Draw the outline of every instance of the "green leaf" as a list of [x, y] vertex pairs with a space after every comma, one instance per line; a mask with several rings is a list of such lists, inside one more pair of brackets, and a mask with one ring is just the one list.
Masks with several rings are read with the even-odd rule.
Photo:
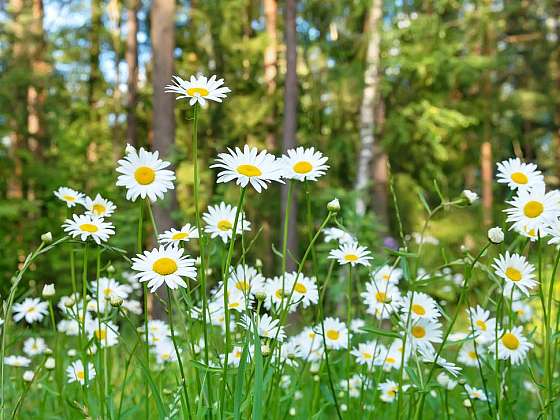
[[361, 330], [372, 333], [376, 335], [377, 335], [394, 338], [401, 338], [401, 336], [396, 332], [388, 330], [384, 330], [371, 327], [362, 327]]

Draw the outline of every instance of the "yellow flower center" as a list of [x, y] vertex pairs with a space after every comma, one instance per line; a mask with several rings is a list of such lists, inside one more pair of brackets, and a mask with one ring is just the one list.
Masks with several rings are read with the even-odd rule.
[[518, 270], [517, 269], [512, 267], [508, 267], [505, 272], [506, 276], [511, 280], [515, 282], [520, 281], [522, 277], [522, 273]]
[[481, 320], [477, 320], [476, 323], [476, 324], [481, 330], [485, 331], [487, 330], [487, 326], [485, 322]]
[[103, 293], [105, 297], [109, 297], [112, 293], [112, 289], [108, 287], [103, 290]]
[[344, 256], [344, 260], [350, 262], [354, 262], [358, 260], [358, 256], [354, 254], [347, 254]]
[[524, 215], [530, 218], [535, 218], [539, 216], [543, 213], [544, 209], [544, 207], [542, 203], [537, 201], [528, 201], [525, 205], [523, 209]]
[[416, 314], [421, 316], [426, 314], [426, 311], [424, 307], [418, 304], [413, 304], [412, 307], [412, 311]]
[[70, 202], [74, 202], [76, 199], [76, 197], [74, 196], [69, 195], [65, 195], [64, 194], [63, 199]]
[[231, 230], [233, 226], [231, 222], [228, 220], [222, 220], [217, 223], [217, 228], [221, 231], [227, 231]]
[[384, 303], [386, 302], [387, 298], [386, 293], [382, 292], [377, 292], [375, 296], [377, 301], [377, 302]]
[[304, 284], [300, 283], [296, 283], [294, 290], [299, 293], [301, 294], [305, 294], [307, 291], [307, 289]]
[[250, 284], [245, 280], [239, 280], [235, 285], [235, 287], [239, 290], [243, 292], [248, 292], [250, 289]]
[[390, 279], [390, 275], [389, 274], [385, 274], [382, 276], [383, 280], [388, 281]]
[[424, 337], [426, 334], [425, 328], [419, 325], [417, 325], [412, 327], [412, 334], [414, 337], [419, 339]]
[[160, 357], [161, 357], [162, 360], [169, 360], [170, 358], [170, 353], [162, 353]]
[[156, 260], [153, 264], [152, 269], [157, 273], [164, 276], [172, 274], [176, 272], [178, 267], [176, 262], [172, 259], [167, 257], [163, 257]]
[[85, 372], [81, 370], [76, 372], [76, 377], [80, 380], [84, 380], [85, 378]]
[[338, 340], [338, 339], [340, 335], [339, 331], [331, 329], [332, 330], [327, 330], [326, 335], [330, 340]]
[[396, 390], [390, 389], [392, 390], [388, 390], [387, 393], [388, 395], [392, 397], [396, 396]]
[[173, 234], [171, 238], [173, 240], [181, 240], [187, 238], [189, 234], [186, 232], [180, 232]]
[[187, 88], [186, 92], [189, 96], [193, 97], [194, 96], [199, 96], [204, 97], [208, 95], [209, 93], [210, 92], [206, 89], [201, 87], [193, 87], [188, 89]]
[[134, 173], [134, 177], [137, 182], [141, 185], [147, 185], [152, 184], [155, 178], [155, 171], [151, 168], [146, 166], [142, 166], [138, 168], [137, 168], [135, 172]]
[[105, 214], [106, 210], [106, 208], [104, 205], [100, 204], [94, 204], [92, 207], [92, 212], [99, 216]]
[[236, 308], [240, 306], [240, 303], [238, 302], [234, 302], [229, 304], [229, 308]]
[[505, 333], [502, 338], [502, 342], [505, 347], [511, 350], [515, 350], [519, 347], [520, 343], [517, 337], [514, 335], [510, 333]]
[[396, 359], [392, 357], [390, 357], [390, 356], [386, 358], [386, 362], [390, 364], [394, 364], [396, 361]]
[[312, 171], [313, 167], [309, 162], [305, 161], [301, 161], [296, 163], [293, 167], [294, 172], [298, 173], [299, 174], [304, 174], [308, 173]]
[[472, 351], [470, 351], [469, 353], [468, 351], [468, 356], [472, 359], [477, 359], [477, 357], [476, 352]]
[[80, 230], [90, 233], [94, 233], [98, 231], [98, 227], [96, 225], [89, 223], [84, 223], [79, 226]]
[[107, 337], [107, 331], [104, 329], [98, 329], [96, 330], [95, 331], [95, 335], [97, 339], [101, 341], [106, 339]]
[[366, 352], [362, 352], [362, 355], [364, 359], [372, 359], [373, 357], [374, 356], [370, 353]]
[[524, 173], [520, 172], [515, 172], [511, 174], [511, 180], [518, 184], [523, 184], [523, 185], [528, 183], [528, 178]]
[[257, 167], [253, 165], [249, 164], [242, 164], [237, 167], [237, 172], [248, 177], [253, 177], [262, 175], [262, 171]]
[[36, 307], [34, 306], [32, 306], [27, 309], [27, 313], [32, 313], [36, 312]]

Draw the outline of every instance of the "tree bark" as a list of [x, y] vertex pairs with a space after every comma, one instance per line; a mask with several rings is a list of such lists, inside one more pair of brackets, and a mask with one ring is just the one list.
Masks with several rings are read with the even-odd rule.
[[[368, 35], [368, 44], [364, 77], [364, 87], [362, 101], [360, 111], [360, 137], [361, 141], [358, 162], [357, 175], [355, 185], [355, 189], [357, 193], [356, 206], [356, 212], [360, 215], [364, 215], [366, 211], [366, 202], [365, 197], [371, 174], [371, 165], [376, 147], [375, 134], [375, 109], [379, 88], [380, 44], [380, 34], [379, 27], [382, 17], [383, 0], [372, 0], [366, 28], [366, 32]], [[375, 169], [374, 173], [378, 173], [379, 176], [383, 175], [383, 169]], [[387, 164], [377, 159], [373, 161], [377, 164]]]
[[91, 125], [90, 130], [92, 141], [88, 144], [86, 157], [89, 162], [95, 162], [97, 159], [97, 139], [99, 135], [100, 114], [97, 108], [100, 94], [102, 77], [99, 63], [101, 48], [101, 42], [100, 35], [102, 31], [103, 0], [91, 0], [91, 20], [90, 41], [89, 62], [90, 70], [88, 84], [88, 94], [87, 98], [90, 112], [90, 121]]
[[[175, 0], [154, 0], [151, 9], [151, 37], [153, 56], [153, 111], [152, 118], [153, 140], [153, 149], [159, 151], [161, 158], [168, 158], [174, 146], [175, 140], [175, 124], [174, 109], [175, 99], [173, 95], [164, 92], [164, 86], [172, 81], [175, 41]], [[171, 190], [166, 193], [166, 199], [165, 203], [157, 202], [154, 206], [154, 215], [158, 230], [161, 232], [175, 226], [171, 213], [178, 208], [175, 190]], [[152, 317], [163, 318], [165, 311], [159, 299], [153, 299], [151, 307]], [[161, 298], [166, 297], [162, 294]]]
[[[388, 156], [379, 141], [373, 143], [372, 171], [373, 187], [373, 192], [371, 205], [379, 223], [384, 231], [389, 231], [389, 221], [388, 174]], [[385, 108], [383, 99], [380, 94], [376, 103], [376, 119], [377, 131], [379, 134], [384, 123], [385, 115]]]
[[276, 111], [276, 107], [274, 99], [274, 95], [276, 90], [277, 62], [277, 0], [264, 0], [264, 6], [265, 22], [267, 38], [267, 45], [264, 52], [264, 78], [266, 86], [266, 90], [271, 108], [270, 112], [265, 121], [267, 129], [265, 142], [268, 150], [272, 151], [276, 149], [276, 127], [275, 123]]
[[[297, 43], [296, 20], [297, 0], [286, 0], [285, 11], [285, 32], [286, 54], [286, 72], [284, 90], [284, 110], [283, 133], [283, 153], [296, 146], [298, 88], [297, 71]], [[288, 226], [288, 235], [287, 248], [289, 252], [297, 258], [297, 248], [298, 244], [297, 235], [297, 195], [294, 187], [290, 211]], [[284, 225], [285, 206], [287, 205], [287, 196], [288, 188], [286, 184], [282, 186], [282, 225]], [[287, 266], [288, 271], [295, 270], [295, 263], [292, 258], [288, 257]]]
[[126, 59], [128, 71], [127, 82], [127, 127], [126, 138], [128, 143], [137, 146], [139, 145], [138, 136], [138, 123], [136, 111], [138, 100], [138, 43], [137, 39], [138, 27], [138, 18], [139, 0], [129, 0], [127, 7], [127, 34]]

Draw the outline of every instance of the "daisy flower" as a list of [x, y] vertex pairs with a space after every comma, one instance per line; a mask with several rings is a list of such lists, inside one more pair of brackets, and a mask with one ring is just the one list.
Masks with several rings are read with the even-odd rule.
[[535, 267], [527, 261], [525, 257], [516, 253], [511, 254], [507, 250], [505, 255], [500, 255], [499, 258], [494, 259], [493, 267], [497, 275], [506, 281], [506, 286], [516, 286], [522, 292], [527, 295], [529, 295], [529, 290], [537, 284], [534, 273]]
[[397, 311], [401, 304], [401, 296], [398, 288], [394, 284], [381, 281], [373, 281], [366, 283], [366, 291], [361, 293], [363, 299], [363, 303], [369, 307], [366, 312], [375, 316], [379, 320], [389, 318], [391, 314]]
[[[228, 358], [228, 365], [235, 366], [235, 367], [239, 366], [243, 352], [243, 348], [239, 346], [234, 346], [231, 352], [229, 353]], [[223, 359], [223, 355], [221, 355], [222, 357]]]
[[544, 232], [544, 228], [554, 223], [560, 215], [560, 201], [559, 192], [555, 190], [545, 193], [545, 184], [538, 184], [530, 189], [526, 189], [520, 190], [513, 200], [506, 202], [513, 207], [504, 210], [508, 215], [506, 221], [512, 223], [511, 229], [524, 229], [529, 232], [533, 229], [537, 232]]
[[[325, 340], [327, 348], [332, 349], [336, 349], [347, 348], [348, 344], [348, 331], [346, 325], [337, 318], [327, 317], [324, 321], [324, 326]], [[319, 328], [320, 332], [322, 329], [320, 326]]]
[[227, 86], [221, 86], [225, 83], [223, 79], [219, 79], [214, 75], [209, 78], [201, 75], [197, 76], [192, 75], [190, 80], [184, 80], [178, 76], [173, 76], [173, 83], [165, 86], [165, 92], [170, 93], [175, 93], [179, 96], [175, 97], [178, 100], [190, 97], [189, 104], [191, 107], [197, 103], [204, 107], [209, 100], [221, 103], [223, 98], [226, 98], [226, 94], [232, 91]]
[[532, 318], [533, 312], [533, 308], [528, 304], [521, 301], [513, 301], [512, 304], [512, 310], [517, 316], [519, 321], [524, 323], [529, 322]]
[[497, 182], [505, 184], [512, 190], [519, 189], [517, 190], [527, 189], [544, 182], [544, 178], [540, 171], [538, 170], [536, 165], [532, 163], [524, 163], [518, 158], [511, 158], [498, 163], [497, 164], [497, 168], [498, 172], [497, 177]]
[[550, 225], [545, 227], [544, 232], [544, 234], [549, 235], [551, 237], [548, 242], [549, 245], [553, 245], [560, 246], [560, 219], [556, 219]]
[[360, 365], [368, 365], [369, 367], [373, 366], [374, 362], [376, 358], [382, 350], [381, 345], [374, 341], [370, 341], [365, 343], [359, 343], [358, 348], [354, 348], [351, 353], [355, 358], [356, 362]]
[[416, 293], [408, 292], [408, 293], [401, 304], [404, 318], [407, 319], [410, 309], [412, 320], [423, 319], [435, 320], [441, 316], [436, 304], [435, 300], [425, 293], [417, 292]]
[[[231, 267], [228, 279], [228, 292], [238, 293], [246, 297], [248, 297], [264, 289], [264, 278], [255, 268], [241, 264], [236, 267]], [[223, 285], [219, 285], [221, 286], [216, 296], [223, 296]]]
[[[148, 320], [148, 344], [154, 345], [162, 341], [166, 341], [171, 336], [171, 332], [170, 328], [167, 323], [161, 320]], [[144, 327], [141, 327], [142, 331], [144, 331]]]
[[350, 263], [353, 267], [358, 264], [366, 266], [370, 265], [369, 259], [370, 260], [374, 258], [370, 255], [370, 251], [365, 247], [361, 246], [357, 243], [342, 243], [338, 249], [331, 250], [328, 257], [330, 259], [335, 259], [342, 265]]
[[116, 186], [123, 186], [127, 188], [127, 192], [126, 196], [127, 200], [135, 201], [139, 196], [143, 199], [147, 197], [153, 202], [158, 199], [162, 199], [166, 191], [174, 188], [173, 182], [175, 178], [173, 171], [164, 169], [170, 166], [170, 162], [160, 160], [158, 151], [151, 153], [142, 148], [138, 152], [133, 146], [127, 146], [127, 153], [125, 157], [117, 162], [120, 166], [115, 170], [120, 174], [117, 180]]
[[341, 243], [353, 243], [357, 240], [350, 234], [341, 229], [334, 227], [330, 227], [332, 228], [327, 228], [323, 230], [324, 236], [324, 241], [327, 243], [333, 241]]
[[170, 230], [166, 231], [158, 236], [159, 242], [163, 244], [173, 244], [178, 245], [182, 242], [187, 242], [191, 239], [195, 239], [199, 237], [197, 227], [186, 224], [179, 230], [172, 228]]
[[[237, 211], [237, 207], [222, 202], [218, 205], [214, 206], [209, 206], [207, 212], [203, 214], [203, 219], [206, 224], [205, 229], [206, 233], [210, 234], [211, 238], [220, 237], [224, 243], [227, 243], [229, 239], [231, 239]], [[236, 234], [240, 234], [244, 231], [250, 231], [250, 227], [251, 223], [245, 219], [243, 211], [239, 215], [236, 230]]]
[[483, 390], [473, 387], [467, 384], [465, 384], [465, 390], [467, 393], [470, 399], [473, 399], [483, 401], [487, 401], [487, 396]]
[[431, 346], [424, 346], [418, 348], [422, 361], [426, 363], [432, 363], [438, 365], [450, 374], [456, 377], [462, 369], [462, 368], [453, 363], [448, 361], [441, 356], [436, 357], [436, 353], [435, 349]]
[[377, 388], [381, 391], [380, 398], [383, 401], [389, 403], [393, 402], [396, 398], [398, 390], [399, 390], [399, 386], [397, 382], [391, 380], [387, 380], [387, 381], [379, 384]]
[[[381, 366], [384, 371], [388, 372], [392, 369], [399, 370], [401, 365], [403, 353], [403, 344], [401, 339], [395, 339], [389, 348], [387, 349], [383, 347], [379, 353], [374, 363], [377, 366]], [[405, 364], [411, 351], [408, 351], [404, 358]], [[407, 346], [410, 350], [409, 342]]]
[[273, 181], [282, 182], [283, 169], [274, 155], [270, 154], [266, 151], [259, 152], [256, 148], [245, 145], [243, 151], [236, 147], [235, 150], [228, 148], [229, 153], [220, 153], [216, 161], [210, 168], [218, 168], [223, 169], [217, 176], [216, 183], [224, 183], [235, 180], [236, 184], [244, 188], [250, 183], [253, 188], [259, 193], [268, 187], [268, 183]]
[[[67, 367], [66, 372], [68, 379], [68, 383], [76, 382], [76, 381], [83, 385], [85, 384], [86, 373], [83, 364], [81, 360], [77, 360]], [[88, 362], [86, 366], [87, 366], [87, 371], [88, 381], [90, 381], [96, 376], [96, 372], [94, 368], [93, 364]]]
[[27, 367], [31, 364], [31, 360], [27, 358], [22, 356], [12, 355], [13, 356], [8, 356], [4, 358], [4, 363], [9, 366], [16, 367]]
[[394, 284], [398, 284], [403, 275], [403, 270], [397, 267], [393, 267], [389, 265], [384, 265], [376, 271], [374, 273], [372, 276], [374, 280], [388, 282]]
[[44, 339], [40, 337], [35, 338], [31, 337], [24, 341], [23, 352], [27, 355], [31, 357], [42, 354], [46, 352], [48, 348]]
[[84, 194], [74, 190], [67, 187], [61, 187], [53, 193], [54, 195], [61, 200], [64, 201], [69, 208], [74, 207], [77, 203], [81, 203], [85, 196]]
[[[522, 334], [523, 327], [519, 326], [504, 331], [500, 331], [498, 335], [499, 336], [497, 345], [498, 357], [500, 359], [510, 359], [511, 363], [515, 365], [522, 363], [526, 357], [528, 352], [533, 346]], [[493, 344], [489, 348], [490, 351], [495, 352], [497, 347]]]
[[103, 217], [107, 217], [111, 216], [116, 209], [116, 207], [113, 202], [103, 198], [99, 193], [93, 200], [89, 197], [85, 197], [85, 198], [81, 204], [86, 208], [86, 213], [94, 216]]
[[299, 358], [311, 362], [321, 360], [323, 353], [322, 340], [319, 334], [310, 327], [306, 327], [298, 334], [291, 338], [297, 350]]
[[477, 342], [486, 343], [495, 339], [495, 334], [496, 318], [490, 318], [490, 311], [484, 309], [479, 305], [475, 308], [467, 308], [467, 319], [470, 326], [472, 320], [472, 329], [473, 333], [477, 334]]
[[307, 181], [305, 180], [315, 181], [325, 173], [329, 166], [325, 164], [328, 159], [321, 152], [317, 151], [313, 148], [305, 149], [301, 146], [296, 149], [288, 149], [281, 159], [284, 170], [284, 177], [290, 179], [295, 179], [299, 181]]
[[102, 348], [111, 347], [118, 344], [118, 333], [119, 327], [110, 321], [106, 322], [102, 322], [96, 319], [92, 319], [86, 326], [86, 331], [90, 339], [95, 338], [96, 342], [98, 342]]
[[467, 343], [462, 346], [460, 353], [459, 351], [458, 361], [466, 366], [477, 367], [479, 362], [479, 357], [482, 356], [484, 349], [482, 346], [478, 345], [475, 352], [475, 347], [473, 343]]
[[110, 222], [104, 222], [104, 219], [100, 217], [87, 214], [79, 215], [74, 214], [71, 219], [67, 219], [62, 226], [65, 232], [74, 238], [79, 237], [81, 241], [85, 241], [89, 238], [93, 239], [97, 244], [101, 244], [101, 242], [105, 242], [110, 238], [108, 237], [115, 234], [113, 224]]
[[[264, 314], [260, 316], [255, 314], [256, 330], [260, 337], [272, 339], [276, 339], [279, 341], [283, 341], [286, 337], [283, 327], [279, 326], [279, 319], [273, 319], [269, 314]], [[253, 320], [246, 314], [244, 314], [239, 324], [248, 331], [253, 332]]]
[[182, 277], [196, 279], [197, 271], [194, 266], [195, 260], [183, 254], [184, 249], [175, 247], [161, 247], [155, 248], [151, 251], [147, 251], [132, 258], [132, 269], [139, 272], [135, 276], [141, 282], [148, 282], [148, 286], [153, 293], [164, 283], [171, 289], [175, 289], [179, 287], [188, 287]]
[[42, 321], [45, 316], [48, 312], [48, 302], [43, 302], [38, 298], [26, 298], [20, 303], [15, 303], [13, 306], [13, 318], [16, 323], [23, 319], [30, 324]]
[[100, 300], [110, 300], [114, 296], [122, 298], [123, 300], [128, 298], [129, 294], [132, 293], [132, 286], [120, 284], [117, 280], [110, 278], [102, 277], [97, 280], [91, 283], [92, 291], [99, 296]]
[[153, 350], [156, 356], [156, 360], [158, 364], [163, 364], [169, 362], [174, 362], [178, 360], [178, 356], [172, 341], [168, 339], [159, 342], [154, 346]]
[[410, 344], [415, 348], [421, 347], [422, 348], [433, 348], [433, 343], [442, 343], [442, 327], [439, 322], [429, 319], [423, 318], [411, 323], [408, 330]]

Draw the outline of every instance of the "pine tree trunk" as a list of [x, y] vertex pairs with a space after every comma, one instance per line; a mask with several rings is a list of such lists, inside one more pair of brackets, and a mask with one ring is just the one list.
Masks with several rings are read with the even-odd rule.
[[274, 99], [274, 95], [276, 91], [277, 61], [277, 0], [264, 0], [264, 8], [266, 32], [268, 42], [264, 52], [264, 77], [268, 98], [271, 104], [271, 110], [265, 121], [267, 129], [266, 142], [267, 150], [272, 151], [276, 149], [276, 127], [275, 123], [276, 111], [276, 107]]
[[[153, 0], [151, 14], [151, 37], [153, 56], [153, 114], [152, 118], [153, 134], [153, 149], [159, 151], [161, 158], [168, 158], [174, 146], [175, 140], [175, 124], [174, 109], [175, 99], [173, 95], [164, 92], [165, 85], [171, 82], [171, 78], [173, 74], [173, 54], [175, 46], [175, 0]], [[170, 215], [178, 208], [175, 190], [171, 190], [166, 193], [166, 198], [164, 202], [158, 201], [154, 207], [154, 215], [159, 233], [176, 225]], [[151, 312], [153, 317], [161, 319], [164, 315], [164, 309], [159, 299], [152, 299]], [[165, 293], [162, 288], [161, 297], [165, 298]]]
[[103, 0], [91, 0], [91, 22], [90, 39], [89, 62], [90, 70], [88, 84], [88, 94], [87, 98], [90, 112], [90, 136], [92, 139], [87, 148], [87, 161], [92, 162], [97, 161], [97, 140], [100, 135], [100, 114], [98, 108], [98, 102], [100, 98], [101, 84], [102, 78], [99, 61], [100, 57], [101, 45], [100, 35], [103, 27], [102, 21], [103, 9]]
[[[372, 0], [371, 6], [365, 31], [368, 35], [368, 44], [364, 77], [364, 87], [362, 101], [360, 111], [360, 138], [361, 142], [358, 160], [358, 165], [355, 189], [358, 194], [356, 202], [356, 210], [357, 214], [362, 215], [366, 213], [366, 200], [368, 184], [371, 178], [371, 165], [374, 157], [375, 135], [375, 107], [379, 89], [380, 43], [380, 32], [379, 28], [382, 17], [383, 0]], [[376, 169], [375, 173], [383, 174], [381, 169]], [[384, 162], [377, 160], [376, 164], [383, 164]]]
[[[296, 0], [286, 0], [285, 13], [285, 32], [286, 54], [286, 71], [284, 91], [284, 110], [283, 133], [283, 152], [296, 146], [298, 88], [297, 71], [297, 43], [296, 20]], [[287, 248], [291, 254], [297, 258], [297, 248], [298, 244], [297, 235], [297, 195], [294, 187], [288, 226], [288, 235]], [[282, 219], [284, 219], [285, 208], [287, 204], [287, 184], [282, 186]], [[292, 258], [288, 257], [287, 270], [291, 271], [295, 269], [295, 264]], [[282, 225], [284, 225], [284, 220], [282, 220]]]
[[139, 145], [138, 136], [138, 123], [136, 111], [138, 100], [138, 44], [137, 40], [138, 26], [138, 18], [139, 0], [129, 0], [127, 12], [127, 31], [126, 60], [128, 69], [127, 86], [127, 127], [126, 138], [128, 143], [137, 146]]

